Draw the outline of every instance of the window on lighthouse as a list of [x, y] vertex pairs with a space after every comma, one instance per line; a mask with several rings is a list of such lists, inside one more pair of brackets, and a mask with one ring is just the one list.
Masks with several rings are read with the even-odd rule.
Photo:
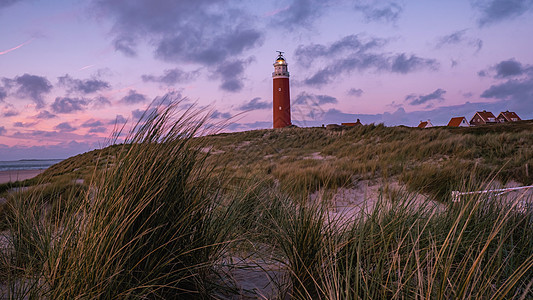
[[283, 107], [279, 106], [279, 110], [282, 110], [282, 108]]
[[281, 88], [278, 88], [278, 91], [281, 91]]

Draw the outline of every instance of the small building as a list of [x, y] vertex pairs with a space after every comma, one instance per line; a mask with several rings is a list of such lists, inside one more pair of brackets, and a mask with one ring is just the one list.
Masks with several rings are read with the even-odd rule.
[[362, 122], [361, 124], [360, 119], [356, 119], [358, 120], [354, 123], [341, 123], [342, 126], [349, 127], [353, 127], [362, 125]]
[[428, 128], [433, 127], [433, 125], [430, 121], [429, 119], [426, 121], [420, 121], [420, 124], [416, 127], [421, 128]]
[[340, 125], [336, 124], [330, 124], [326, 125], [326, 130], [336, 131], [340, 131], [344, 128]]
[[480, 112], [476, 112], [475, 114], [470, 121], [470, 125], [474, 126], [478, 125], [491, 124], [495, 124], [499, 123], [499, 120], [494, 116], [492, 112], [488, 112], [484, 110]]
[[451, 119], [447, 125], [447, 126], [452, 127], [469, 127], [470, 125], [468, 121], [467, 121], [465, 117], [453, 117]]
[[497, 118], [498, 119], [500, 123], [521, 121], [520, 120], [522, 119], [514, 112], [504, 111], [506, 112], [500, 112], [500, 113]]

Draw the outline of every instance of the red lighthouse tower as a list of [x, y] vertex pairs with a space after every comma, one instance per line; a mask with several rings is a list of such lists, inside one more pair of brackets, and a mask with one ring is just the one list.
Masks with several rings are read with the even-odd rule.
[[282, 128], [291, 125], [290, 101], [289, 78], [289, 74], [286, 62], [281, 51], [277, 51], [279, 54], [274, 64], [275, 71], [272, 73], [273, 81], [273, 128]]

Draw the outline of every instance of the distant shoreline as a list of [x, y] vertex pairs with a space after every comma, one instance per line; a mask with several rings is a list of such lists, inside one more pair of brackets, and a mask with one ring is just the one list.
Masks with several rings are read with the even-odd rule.
[[36, 176], [45, 171], [45, 169], [28, 169], [24, 170], [14, 170], [0, 171], [0, 184], [4, 183], [13, 182], [32, 178]]

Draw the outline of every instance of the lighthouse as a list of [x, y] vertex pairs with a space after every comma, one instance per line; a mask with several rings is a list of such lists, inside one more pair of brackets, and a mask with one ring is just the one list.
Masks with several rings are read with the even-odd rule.
[[274, 64], [274, 72], [272, 73], [273, 81], [273, 128], [283, 128], [291, 125], [290, 101], [289, 78], [289, 74], [286, 62], [282, 51], [278, 51], [278, 56]]

